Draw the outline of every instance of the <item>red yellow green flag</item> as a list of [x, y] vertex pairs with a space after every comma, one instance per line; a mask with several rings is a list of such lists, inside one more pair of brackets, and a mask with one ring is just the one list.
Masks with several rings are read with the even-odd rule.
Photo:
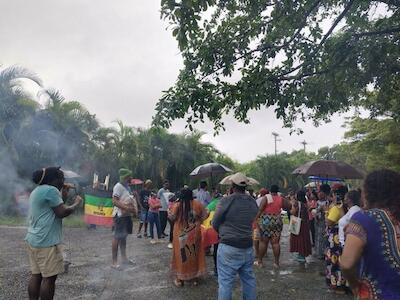
[[85, 211], [84, 219], [85, 223], [106, 226], [111, 227], [113, 223], [112, 213], [113, 209], [112, 196], [112, 192], [92, 189], [85, 190], [85, 198], [84, 213]]

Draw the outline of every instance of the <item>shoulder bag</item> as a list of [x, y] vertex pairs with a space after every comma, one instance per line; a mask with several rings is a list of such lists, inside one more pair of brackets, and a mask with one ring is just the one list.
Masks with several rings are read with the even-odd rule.
[[295, 235], [299, 235], [301, 226], [301, 221], [302, 221], [300, 217], [301, 209], [301, 202], [298, 201], [299, 206], [298, 211], [298, 216], [291, 216], [289, 226], [289, 231], [290, 233]]

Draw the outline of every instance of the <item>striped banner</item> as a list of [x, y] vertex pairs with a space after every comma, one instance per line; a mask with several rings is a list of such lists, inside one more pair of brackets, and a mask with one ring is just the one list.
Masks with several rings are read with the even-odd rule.
[[111, 227], [113, 223], [112, 213], [113, 211], [112, 192], [92, 189], [85, 189], [85, 200], [84, 213], [85, 211], [84, 219], [85, 223], [106, 226]]

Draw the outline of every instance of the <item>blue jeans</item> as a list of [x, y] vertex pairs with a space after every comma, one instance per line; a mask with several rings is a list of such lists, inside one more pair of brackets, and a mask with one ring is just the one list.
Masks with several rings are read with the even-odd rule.
[[244, 300], [256, 300], [256, 282], [253, 270], [254, 253], [252, 247], [243, 249], [234, 247], [221, 243], [218, 246], [217, 258], [218, 280], [219, 287], [218, 294], [218, 300], [231, 300], [234, 283], [236, 278], [236, 274], [239, 274], [242, 286], [242, 294]]
[[140, 222], [143, 223], [148, 223], [148, 210], [145, 210], [143, 209], [140, 214]]
[[149, 210], [148, 215], [148, 220], [150, 227], [150, 233], [151, 239], [154, 239], [154, 225], [156, 226], [158, 239], [162, 238], [161, 237], [161, 227], [160, 223], [159, 214], [158, 213], [150, 212]]

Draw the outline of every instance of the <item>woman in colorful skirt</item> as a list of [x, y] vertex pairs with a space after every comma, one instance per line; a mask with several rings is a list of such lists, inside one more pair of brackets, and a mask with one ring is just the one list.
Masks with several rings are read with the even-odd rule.
[[342, 247], [339, 238], [339, 227], [338, 223], [341, 217], [343, 217], [345, 213], [343, 207], [343, 203], [344, 197], [347, 192], [347, 188], [344, 186], [339, 186], [334, 191], [334, 200], [330, 206], [326, 219], [328, 238], [328, 245], [325, 256], [326, 270], [326, 282], [329, 288], [338, 294], [344, 294], [348, 289], [346, 285], [346, 279], [342, 275], [339, 263], [339, 258], [342, 253]]
[[206, 274], [205, 251], [202, 243], [201, 224], [207, 216], [207, 212], [201, 203], [193, 199], [193, 192], [189, 189], [183, 189], [180, 194], [180, 199], [177, 205], [174, 206], [169, 217], [174, 223], [173, 236], [173, 251], [171, 267], [171, 271], [175, 278], [173, 283], [178, 287], [182, 287], [185, 281], [192, 281], [194, 286], [198, 284], [198, 278]]
[[283, 227], [283, 223], [281, 215], [281, 211], [283, 207], [287, 207], [290, 205], [278, 194], [279, 190], [279, 187], [275, 185], [271, 185], [270, 194], [267, 194], [261, 202], [258, 214], [257, 213], [256, 220], [260, 231], [259, 252], [258, 259], [254, 264], [259, 267], [263, 267], [263, 258], [267, 251], [269, 242], [271, 242], [275, 261], [274, 263], [274, 267], [279, 268], [280, 262], [279, 263], [280, 253], [280, 238]]
[[349, 224], [346, 228], [346, 239], [343, 253], [340, 259], [341, 268], [356, 298], [361, 300], [368, 299], [393, 300], [400, 299], [400, 204], [399, 200], [400, 190], [400, 173], [388, 170], [381, 170], [370, 173], [364, 181], [364, 196], [367, 210], [356, 212], [352, 217]]
[[322, 184], [319, 189], [318, 196], [315, 218], [315, 256], [320, 259], [324, 261], [326, 247], [328, 242], [327, 239], [326, 228], [325, 215], [329, 205], [329, 197], [331, 190], [330, 186], [327, 184]]
[[304, 191], [298, 191], [296, 195], [296, 202], [292, 206], [291, 212], [292, 216], [299, 216], [301, 219], [301, 224], [300, 231], [298, 235], [290, 234], [290, 252], [297, 254], [296, 259], [298, 262], [303, 264], [307, 261], [304, 259], [312, 253], [312, 247], [310, 237], [309, 219], [308, 212], [307, 202]]

